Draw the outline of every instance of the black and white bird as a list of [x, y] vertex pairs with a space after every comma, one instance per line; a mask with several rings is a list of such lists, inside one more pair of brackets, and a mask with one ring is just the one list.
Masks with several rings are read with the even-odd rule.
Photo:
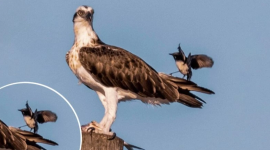
[[192, 69], [197, 69], [205, 67], [212, 67], [214, 63], [214, 61], [209, 56], [201, 54], [197, 55], [191, 55], [191, 53], [190, 52], [187, 58], [185, 54], [179, 44], [178, 49], [179, 52], [172, 53], [169, 55], [172, 55], [175, 61], [177, 67], [179, 71], [174, 72], [169, 75], [172, 75], [173, 73], [180, 72], [184, 75], [183, 78], [186, 76], [187, 76], [187, 80], [190, 81], [192, 74]]
[[4, 122], [0, 120], [0, 149], [19, 150], [47, 150], [36, 143], [41, 143], [50, 145], [54, 146], [58, 145], [56, 142], [46, 139], [39, 135], [28, 131], [21, 130], [21, 129], [9, 126], [7, 126]]
[[91, 7], [85, 6], [79, 6], [74, 15], [73, 19], [75, 38], [74, 44], [70, 50], [66, 55], [66, 60], [70, 68], [79, 80], [82, 83], [96, 92], [105, 109], [105, 114], [100, 123], [94, 121], [82, 127], [82, 131], [87, 132], [90, 128], [94, 127], [96, 132], [111, 135], [115, 135], [110, 130], [111, 126], [116, 119], [117, 106], [119, 102], [137, 99], [141, 100], [144, 103], [155, 105], [167, 104], [175, 102], [181, 103], [190, 107], [201, 108], [203, 100], [190, 92], [191, 91], [195, 91], [210, 94], [214, 94], [214, 92], [208, 89], [198, 86], [194, 83], [186, 80], [168, 75], [163, 73], [159, 73], [139, 57], [119, 47], [108, 45], [101, 41], [93, 28], [93, 19], [94, 11]]
[[32, 110], [27, 101], [26, 104], [26, 108], [22, 109], [18, 109], [20, 110], [24, 118], [24, 120], [27, 126], [31, 129], [30, 131], [32, 131], [32, 129], [34, 129], [34, 133], [37, 133], [38, 129], [38, 123], [42, 123], [51, 122], [56, 122], [57, 118], [57, 116], [54, 112], [47, 110], [36, 111], [38, 110], [36, 108], [35, 112], [32, 112]]

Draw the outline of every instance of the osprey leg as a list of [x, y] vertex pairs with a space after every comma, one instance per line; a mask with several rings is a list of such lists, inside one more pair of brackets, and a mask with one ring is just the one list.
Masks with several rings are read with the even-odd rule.
[[106, 117], [107, 121], [106, 121], [104, 129], [103, 128], [104, 133], [106, 133], [113, 134], [110, 131], [111, 126], [113, 123], [116, 117], [117, 107], [118, 101], [117, 92], [116, 88], [106, 88], [105, 91], [105, 95], [107, 103], [107, 110], [104, 117]]
[[[107, 116], [105, 115], [104, 116], [100, 123], [95, 122], [97, 121], [92, 121], [92, 122], [86, 125], [82, 125], [81, 129], [83, 130], [81, 131], [92, 133], [94, 131], [96, 133], [102, 133], [104, 132], [103, 129], [105, 126], [105, 124], [107, 120]], [[103, 105], [105, 109], [105, 114], [107, 113], [107, 105], [106, 98], [102, 93], [97, 91], [98, 92], [96, 92]]]
[[107, 117], [106, 113], [108, 112], [107, 109], [107, 104], [108, 106], [106, 99], [106, 97], [101, 93], [97, 91], [96, 94], [97, 92], [98, 96], [101, 101], [103, 106], [104, 106], [105, 111], [104, 115], [105, 114], [103, 118], [100, 123], [99, 122], [100, 127], [105, 128], [105, 125], [107, 121]]
[[90, 123], [86, 125], [83, 125], [81, 128], [83, 132], [89, 132], [91, 133], [93, 131], [97, 133], [102, 133], [110, 135], [112, 135], [112, 137], [107, 140], [115, 139], [116, 135], [114, 132], [111, 132], [111, 128], [110, 128], [116, 117], [117, 105], [118, 103], [117, 92], [115, 88], [105, 88], [107, 89], [103, 92], [107, 93], [105, 97], [101, 92], [96, 91], [105, 109], [105, 114], [103, 118], [99, 124], [97, 122], [93, 121]]

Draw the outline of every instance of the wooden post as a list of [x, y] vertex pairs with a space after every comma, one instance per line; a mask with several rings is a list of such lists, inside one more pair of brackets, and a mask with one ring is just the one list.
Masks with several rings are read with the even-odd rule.
[[107, 139], [111, 137], [109, 136], [104, 134], [92, 133], [87, 133], [83, 132], [82, 135], [82, 145], [81, 150], [123, 150], [124, 142], [121, 138], [117, 137], [116, 136], [113, 140], [109, 140]]

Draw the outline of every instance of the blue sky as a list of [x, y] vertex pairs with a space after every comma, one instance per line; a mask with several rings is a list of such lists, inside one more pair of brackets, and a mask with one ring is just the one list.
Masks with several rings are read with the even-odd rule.
[[[212, 57], [215, 63], [212, 69], [202, 69], [193, 72], [192, 81], [202, 86], [213, 90], [217, 94], [211, 95], [197, 94], [208, 103], [201, 109], [194, 109], [178, 104], [164, 105], [160, 108], [144, 104], [139, 101], [132, 101], [119, 104], [116, 120], [112, 127], [119, 137], [130, 143], [140, 146], [148, 150], [179, 149], [192, 150], [196, 149], [205, 150], [226, 150], [230, 149], [261, 150], [269, 149], [270, 130], [269, 109], [270, 103], [268, 93], [270, 71], [269, 69], [270, 27], [269, 10], [270, 2], [262, 0], [255, 1], [211, 0], [200, 1], [188, 0], [156, 1], [152, 0], [139, 2], [135, 1], [130, 2], [124, 0], [114, 1], [59, 1], [55, 2], [41, 1], [37, 2], [31, 1], [18, 2], [12, 1], [1, 1], [0, 8], [1, 15], [0, 20], [0, 86], [19, 81], [29, 81], [41, 83], [50, 86], [65, 96], [70, 102], [78, 114], [81, 124], [85, 124], [93, 120], [100, 121], [104, 114], [104, 109], [95, 92], [91, 91], [83, 85], [78, 85], [78, 81], [65, 62], [65, 54], [71, 48], [74, 39], [72, 17], [77, 7], [81, 5], [89, 5], [95, 9], [94, 20], [94, 28], [101, 39], [105, 43], [121, 47], [139, 56], [158, 71], [168, 73], [176, 71], [173, 58], [167, 54], [177, 51], [177, 44], [181, 43], [182, 48], [186, 53], [199, 54], [206, 54]], [[20, 92], [21, 88], [14, 88], [14, 90], [0, 91], [13, 97], [21, 95], [12, 95]], [[69, 110], [68, 105], [59, 101], [59, 110]], [[76, 122], [74, 115], [73, 119], [68, 119], [63, 126], [70, 122]], [[78, 136], [76, 124], [74, 125], [74, 137]], [[8, 95], [2, 107], [8, 107]], [[25, 102], [25, 98], [18, 102], [21, 107]], [[61, 135], [53, 134], [57, 139], [61, 139]], [[40, 93], [39, 97], [51, 96]], [[6, 117], [1, 111], [0, 118]], [[75, 148], [78, 140], [73, 143]], [[71, 146], [71, 141], [65, 143]]]

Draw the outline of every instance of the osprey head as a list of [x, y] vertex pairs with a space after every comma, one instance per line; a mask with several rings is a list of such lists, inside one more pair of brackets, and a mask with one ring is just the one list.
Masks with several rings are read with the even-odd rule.
[[91, 23], [92, 23], [94, 11], [93, 8], [83, 5], [85, 6], [82, 6], [78, 7], [73, 17], [73, 21], [74, 23], [77, 22], [86, 22], [84, 21]]

